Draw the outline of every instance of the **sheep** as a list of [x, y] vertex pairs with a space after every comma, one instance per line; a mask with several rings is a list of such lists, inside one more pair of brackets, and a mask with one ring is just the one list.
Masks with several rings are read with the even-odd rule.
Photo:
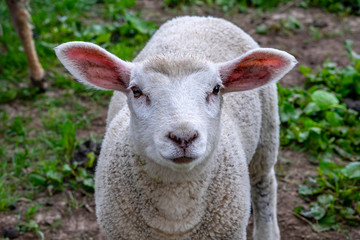
[[246, 230], [252, 205], [254, 220], [253, 238], [257, 240], [271, 240], [280, 239], [276, 210], [276, 193], [277, 185], [274, 170], [279, 144], [279, 120], [276, 82], [294, 67], [296, 60], [292, 55], [276, 49], [262, 48], [245, 32], [228, 21], [212, 17], [185, 17], [174, 18], [161, 26], [144, 48], [132, 62], [123, 61], [95, 44], [82, 42], [71, 42], [62, 44], [55, 49], [58, 58], [71, 74], [83, 83], [97, 88], [115, 90], [108, 111], [107, 126], [95, 178], [95, 190], [96, 212], [100, 227], [109, 239], [246, 239]]
[[48, 86], [45, 80], [45, 72], [40, 62], [39, 62], [34, 43], [31, 28], [31, 26], [29, 22], [30, 16], [28, 9], [28, 0], [6, 0], [7, 5], [11, 16], [12, 24], [18, 35], [23, 45], [29, 68], [30, 78], [32, 85], [38, 88], [40, 92], [45, 91]]

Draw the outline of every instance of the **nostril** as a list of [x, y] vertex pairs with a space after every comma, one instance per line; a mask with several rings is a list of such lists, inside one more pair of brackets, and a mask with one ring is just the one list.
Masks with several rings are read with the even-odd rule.
[[197, 131], [196, 130], [192, 137], [189, 138], [188, 141], [190, 143], [197, 139], [199, 135]]
[[178, 137], [172, 133], [169, 133], [168, 138], [176, 143], [180, 144], [182, 139]]
[[189, 147], [192, 142], [198, 138], [199, 134], [196, 130], [195, 133], [190, 136], [191, 137], [183, 138], [179, 137], [176, 135], [170, 132], [168, 135], [168, 138], [174, 142], [181, 148], [185, 149]]

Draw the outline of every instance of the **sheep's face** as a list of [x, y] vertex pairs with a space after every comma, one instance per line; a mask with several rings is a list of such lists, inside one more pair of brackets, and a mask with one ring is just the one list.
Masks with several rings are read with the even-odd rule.
[[152, 161], [177, 171], [189, 171], [195, 166], [209, 158], [215, 149], [220, 135], [221, 88], [222, 84], [219, 73], [215, 67], [210, 64], [192, 60], [184, 61], [164, 62], [164, 59], [156, 58], [142, 64], [138, 64], [133, 68], [129, 85], [128, 102], [131, 113], [131, 133], [136, 151], [141, 155]]
[[128, 104], [131, 111], [130, 133], [132, 137], [135, 150], [147, 159], [177, 171], [189, 171], [199, 164], [207, 160], [215, 150], [220, 134], [221, 92], [245, 91], [257, 88], [278, 80], [288, 72], [296, 63], [295, 58], [285, 52], [273, 49], [254, 49], [230, 61], [221, 63], [211, 63], [188, 56], [179, 56], [179, 52], [171, 56], [155, 57], [141, 63], [131, 63], [123, 61], [95, 44], [80, 42], [69, 42], [61, 45], [55, 49], [57, 56], [69, 71], [80, 81], [88, 85], [102, 89], [108, 89], [121, 91], [128, 95]]

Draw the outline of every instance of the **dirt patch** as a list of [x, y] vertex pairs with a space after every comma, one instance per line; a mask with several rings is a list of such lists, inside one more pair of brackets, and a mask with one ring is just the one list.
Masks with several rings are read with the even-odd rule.
[[[100, 231], [96, 220], [95, 211], [95, 204], [93, 195], [87, 194], [80, 190], [76, 191], [68, 191], [57, 194], [51, 197], [39, 197], [36, 201], [32, 201], [31, 205], [37, 204], [41, 204], [34, 219], [34, 221], [38, 224], [46, 239], [52, 239], [56, 240], [65, 239], [106, 239]], [[18, 214], [25, 211], [29, 204], [25, 202], [19, 202], [16, 210], [6, 213], [1, 215], [0, 222], [0, 230], [13, 226], [25, 221], [24, 216], [23, 215], [19, 221], [17, 218]], [[22, 240], [35, 239], [39, 239], [34, 232], [27, 232], [20, 235], [17, 239]]]
[[349, 239], [356, 240], [360, 239], [360, 229], [355, 227], [344, 226], [344, 232], [337, 232], [333, 231], [318, 233], [311, 230], [310, 222], [303, 218], [294, 214], [293, 209], [300, 205], [307, 207], [309, 200], [300, 198], [297, 192], [300, 184], [310, 176], [317, 176], [316, 166], [311, 164], [309, 161], [309, 156], [304, 153], [300, 153], [285, 149], [280, 152], [279, 159], [276, 167], [278, 183], [278, 219], [282, 237], [282, 239], [300, 240], [309, 239], [313, 240], [318, 239], [326, 239], [330, 240]]

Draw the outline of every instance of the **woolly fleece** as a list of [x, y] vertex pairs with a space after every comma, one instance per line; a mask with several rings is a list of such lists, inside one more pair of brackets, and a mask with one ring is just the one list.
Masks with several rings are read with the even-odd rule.
[[[277, 105], [277, 92], [275, 82], [287, 73], [297, 62], [292, 56], [284, 52], [272, 49], [261, 49], [252, 38], [235, 25], [224, 20], [210, 17], [180, 17], [166, 23], [159, 29], [132, 63], [124, 62], [101, 48], [88, 43], [77, 42], [61, 45], [56, 50], [56, 54], [73, 75], [83, 82], [96, 87], [116, 90], [109, 106], [106, 133], [96, 172], [95, 192], [96, 212], [100, 226], [109, 239], [246, 239], [246, 229], [252, 204], [254, 215], [254, 239], [280, 239], [276, 213], [276, 180], [273, 168], [276, 161], [279, 138], [279, 121]], [[188, 164], [174, 164], [170, 160], [184, 156], [196, 159]], [[177, 139], [196, 142], [185, 150], [173, 142]], [[144, 92], [137, 100], [130, 89], [138, 84]], [[219, 94], [213, 92], [214, 86], [223, 87]], [[95, 61], [89, 60], [83, 56], [92, 56]], [[236, 81], [240, 76], [243, 81]]]
[[[247, 165], [243, 162], [250, 163], [250, 174], [253, 185], [267, 177], [273, 179], [271, 199], [266, 199], [272, 209], [266, 211], [266, 215], [272, 215], [273, 220], [266, 224], [263, 230], [259, 229], [264, 221], [258, 218], [255, 222], [255, 239], [273, 239], [280, 238], [276, 217], [276, 182], [272, 170], [277, 157], [279, 123], [277, 105], [277, 92], [275, 83], [259, 90], [237, 93], [229, 93], [225, 95], [222, 113], [222, 125], [221, 142], [212, 167], [198, 177], [201, 181], [186, 182], [177, 186], [170, 184], [166, 185], [147, 178], [141, 167], [139, 158], [124, 151], [131, 151], [127, 135], [116, 135], [116, 133], [127, 131], [129, 113], [123, 92], [115, 92], [109, 107], [107, 124], [117, 115], [115, 120], [108, 129], [96, 178], [96, 195], [97, 213], [100, 224], [110, 239], [246, 239], [245, 230], [249, 216], [250, 190]], [[221, 19], [206, 17], [181, 17], [168, 22], [160, 28], [133, 62], [141, 62], [158, 55], [170, 59], [180, 54], [188, 55], [190, 53], [193, 58], [204, 59], [214, 62], [222, 62], [231, 60], [259, 46], [249, 35], [233, 24]], [[182, 217], [172, 222], [162, 211], [158, 204], [165, 202], [175, 211], [183, 203], [187, 207], [176, 215]], [[260, 150], [257, 157], [253, 159], [256, 149], [266, 147], [265, 151]], [[246, 158], [242, 157], [241, 148], [245, 151]], [[189, 188], [194, 195], [187, 194]]]

